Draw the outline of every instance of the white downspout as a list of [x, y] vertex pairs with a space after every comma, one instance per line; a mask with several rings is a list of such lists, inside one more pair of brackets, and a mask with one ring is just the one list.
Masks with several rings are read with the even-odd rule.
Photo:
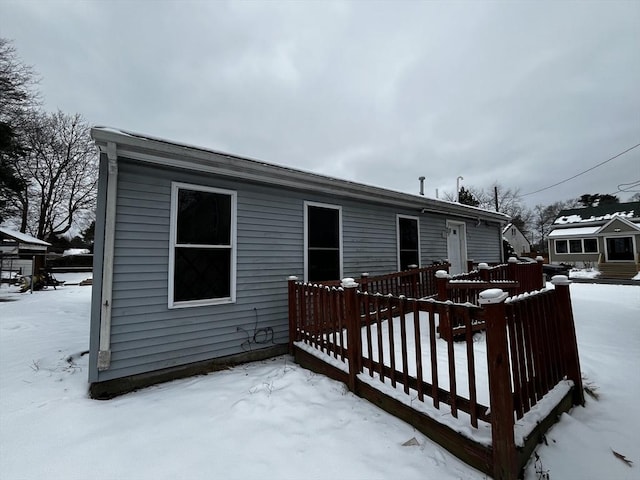
[[111, 321], [112, 293], [113, 261], [115, 230], [117, 179], [118, 174], [116, 144], [108, 141], [106, 150], [108, 161], [108, 168], [104, 239], [102, 285], [99, 349], [97, 364], [98, 370], [106, 370], [110, 367], [111, 357], [110, 343]]

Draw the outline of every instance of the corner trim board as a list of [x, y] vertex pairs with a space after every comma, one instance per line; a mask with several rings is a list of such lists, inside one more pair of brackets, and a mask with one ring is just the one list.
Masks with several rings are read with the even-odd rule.
[[111, 323], [112, 295], [113, 259], [115, 236], [116, 203], [118, 172], [116, 143], [108, 141], [106, 150], [108, 161], [108, 173], [105, 220], [104, 254], [101, 303], [99, 350], [97, 364], [97, 368], [101, 371], [109, 369], [111, 361], [110, 341]]

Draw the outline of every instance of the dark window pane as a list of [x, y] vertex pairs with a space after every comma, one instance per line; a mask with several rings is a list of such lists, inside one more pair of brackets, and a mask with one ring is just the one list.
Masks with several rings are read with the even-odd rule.
[[339, 248], [339, 210], [312, 206], [308, 206], [308, 246], [311, 248]]
[[399, 218], [399, 225], [400, 247], [401, 250], [418, 250], [418, 223], [416, 219]]
[[570, 240], [569, 243], [569, 249], [570, 253], [582, 253], [582, 244], [581, 240]]
[[174, 294], [174, 301], [178, 302], [183, 301], [230, 297], [231, 273], [230, 267], [231, 263], [231, 249], [223, 249], [179, 248], [175, 249]]
[[181, 244], [226, 245], [230, 245], [231, 233], [231, 195], [183, 189], [179, 189], [178, 196], [177, 235], [176, 243]]
[[632, 250], [633, 243], [631, 237], [622, 237], [618, 238], [607, 238], [607, 244], [608, 260], [634, 260], [633, 249]]
[[585, 239], [584, 242], [584, 251], [587, 253], [597, 253], [598, 251], [597, 239]]
[[308, 250], [308, 281], [312, 282], [328, 280], [339, 280], [340, 278], [339, 250], [330, 250]]
[[556, 253], [568, 253], [568, 249], [567, 240], [555, 240], [555, 245]]
[[400, 266], [403, 271], [408, 269], [410, 265], [418, 265], [419, 263], [418, 254], [418, 250], [407, 250], [400, 252]]

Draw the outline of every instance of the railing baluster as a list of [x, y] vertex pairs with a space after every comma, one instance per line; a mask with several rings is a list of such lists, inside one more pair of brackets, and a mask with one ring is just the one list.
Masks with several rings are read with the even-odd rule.
[[390, 375], [391, 385], [395, 388], [396, 384], [396, 380], [395, 369], [396, 365], [395, 358], [395, 350], [393, 316], [393, 307], [392, 300], [393, 296], [390, 295], [386, 296], [387, 315], [388, 331], [388, 335], [390, 363]]
[[407, 298], [401, 297], [399, 304], [399, 316], [401, 335], [401, 352], [403, 367], [403, 376], [404, 392], [409, 395], [409, 383], [408, 364], [407, 343], [406, 320], [406, 306], [408, 302]]
[[417, 388], [418, 398], [420, 401], [424, 401], [423, 381], [422, 358], [421, 339], [420, 320], [419, 301], [413, 301], [413, 314], [414, 336], [415, 351]]

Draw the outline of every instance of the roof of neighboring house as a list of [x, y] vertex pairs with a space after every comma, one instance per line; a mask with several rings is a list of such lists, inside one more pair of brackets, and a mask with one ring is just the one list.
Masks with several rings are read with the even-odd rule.
[[101, 152], [113, 157], [122, 157], [154, 164], [217, 174], [240, 179], [351, 198], [400, 206], [408, 208], [415, 208], [419, 211], [442, 213], [469, 218], [486, 220], [501, 223], [508, 221], [509, 217], [504, 214], [453, 202], [417, 195], [404, 193], [277, 165], [212, 150], [176, 143], [153, 137], [106, 127], [94, 127], [90, 132]]
[[593, 235], [601, 229], [601, 226], [583, 226], [585, 227], [566, 228], [554, 230], [549, 233], [548, 237], [550, 238], [566, 236], [582, 236]]
[[4, 227], [0, 227], [0, 234], [9, 238], [13, 239], [22, 243], [26, 243], [35, 245], [46, 246], [51, 246], [51, 244], [42, 240], [36, 238], [21, 232], [9, 229]]
[[608, 221], [615, 217], [620, 217], [630, 219], [640, 219], [640, 202], [628, 202], [626, 203], [618, 203], [604, 204], [593, 207], [587, 207], [563, 210], [558, 215], [554, 222], [553, 226], [557, 227], [570, 224], [589, 223], [603, 223]]

